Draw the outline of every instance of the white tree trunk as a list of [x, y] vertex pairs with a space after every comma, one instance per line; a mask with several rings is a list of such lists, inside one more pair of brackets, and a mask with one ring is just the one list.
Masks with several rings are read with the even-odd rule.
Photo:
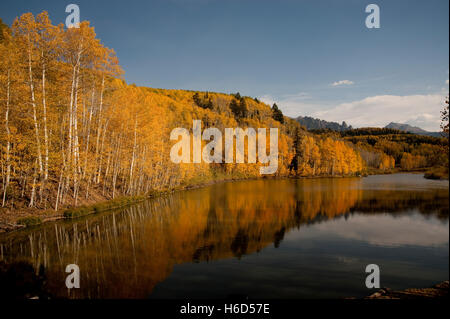
[[9, 126], [9, 116], [10, 94], [10, 71], [8, 68], [7, 77], [7, 97], [6, 101], [5, 122], [5, 127], [7, 134], [6, 160], [6, 178], [4, 184], [4, 190], [3, 194], [2, 207], [5, 207], [7, 190], [10, 180], [11, 167], [10, 158], [10, 148], [11, 144], [10, 141], [11, 134]]

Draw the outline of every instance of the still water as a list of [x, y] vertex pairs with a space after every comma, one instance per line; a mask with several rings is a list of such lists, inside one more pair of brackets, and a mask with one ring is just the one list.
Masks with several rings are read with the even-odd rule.
[[[0, 236], [0, 262], [14, 267], [16, 277], [31, 269], [40, 275], [39, 289], [54, 298], [221, 298], [233, 296], [245, 296], [251, 298], [328, 298], [361, 297], [374, 292], [365, 287], [365, 266], [376, 263], [381, 269], [381, 286], [396, 289], [429, 286], [449, 278], [449, 181], [431, 181], [418, 174], [397, 174], [353, 178], [283, 180], [260, 180], [224, 183], [193, 190], [179, 192], [123, 209], [71, 221], [62, 221]], [[77, 264], [80, 269], [80, 288], [68, 290], [65, 285], [67, 264]]]

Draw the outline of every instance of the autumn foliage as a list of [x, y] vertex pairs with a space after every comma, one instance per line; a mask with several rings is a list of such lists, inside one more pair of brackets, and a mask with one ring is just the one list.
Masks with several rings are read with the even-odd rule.
[[[295, 121], [282, 115], [278, 107], [271, 107], [255, 99], [234, 94], [155, 89], [128, 85], [120, 78], [123, 73], [114, 51], [104, 46], [96, 36], [94, 29], [85, 21], [77, 28], [66, 29], [63, 25], [53, 25], [45, 11], [36, 16], [27, 13], [16, 19], [10, 29], [5, 27], [0, 38], [0, 102], [1, 198], [2, 206], [16, 209], [24, 206], [57, 209], [120, 196], [144, 195], [160, 190], [167, 190], [216, 180], [259, 177], [259, 164], [173, 164], [168, 156], [173, 142], [169, 140], [170, 132], [175, 127], [192, 127], [192, 120], [201, 120], [205, 128], [252, 127], [279, 128], [279, 164], [276, 176], [301, 176], [356, 175], [363, 172], [367, 164], [362, 156], [363, 150], [340, 137], [318, 136], [308, 133]], [[393, 157], [380, 150], [365, 150], [365, 155], [375, 156], [379, 168], [393, 168]], [[401, 165], [407, 167], [415, 166], [416, 158], [402, 155]]]

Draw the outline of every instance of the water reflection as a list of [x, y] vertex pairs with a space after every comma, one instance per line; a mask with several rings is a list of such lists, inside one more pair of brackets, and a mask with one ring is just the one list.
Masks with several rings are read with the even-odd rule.
[[[269, 247], [283, 247], [285, 238], [289, 235], [291, 245], [303, 245], [313, 241], [315, 237], [325, 238], [331, 236], [347, 240], [346, 245], [350, 251], [353, 246], [348, 242], [363, 241], [369, 244], [387, 246], [417, 245], [424, 247], [445, 244], [448, 258], [448, 212], [449, 208], [448, 183], [426, 181], [420, 175], [401, 174], [363, 178], [280, 180], [260, 180], [220, 184], [205, 188], [177, 193], [150, 201], [119, 211], [111, 212], [70, 222], [58, 222], [34, 229], [0, 236], [0, 258], [5, 268], [16, 262], [27, 263], [41, 279], [45, 271], [46, 279], [45, 292], [53, 298], [145, 298], [151, 295], [155, 287], [171, 276], [175, 265], [185, 266], [183, 278], [212, 262], [234, 258], [241, 259]], [[65, 265], [74, 263], [80, 266], [81, 272], [81, 289], [65, 289]], [[296, 258], [293, 254], [280, 258], [270, 271], [279, 272], [283, 266], [283, 258]], [[355, 257], [351, 253], [339, 256], [340, 260], [350, 260]], [[236, 263], [228, 272], [240, 272], [240, 266]], [[314, 253], [319, 257], [323, 250], [316, 247]], [[201, 282], [206, 283], [213, 278], [206, 276]], [[2, 283], [0, 290], [7, 291]]]

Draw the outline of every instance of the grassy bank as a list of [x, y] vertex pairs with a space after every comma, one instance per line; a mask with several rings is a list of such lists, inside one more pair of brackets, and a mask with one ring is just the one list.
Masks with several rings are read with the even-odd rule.
[[2, 213], [8, 217], [0, 221], [0, 232], [7, 232], [26, 227], [30, 227], [39, 225], [45, 222], [53, 221], [61, 219], [72, 219], [124, 207], [138, 203], [150, 198], [155, 197], [168, 192], [166, 191], [159, 192], [153, 192], [150, 194], [143, 196], [124, 196], [88, 205], [83, 205], [75, 207], [70, 207], [56, 211], [52, 210], [39, 210], [33, 209], [17, 212], [4, 212]]
[[[15, 222], [17, 228], [28, 227], [35, 226], [47, 221], [51, 221], [59, 219], [71, 219], [80, 217], [105, 211], [119, 208], [138, 203], [150, 197], [148, 196], [124, 196], [121, 197], [90, 205], [83, 205], [76, 207], [72, 207], [54, 212], [53, 214], [48, 211], [42, 212], [29, 211], [30, 215], [23, 217], [18, 217]], [[10, 226], [6, 228], [13, 228], [14, 224], [9, 222]]]
[[433, 168], [425, 172], [425, 173], [424, 177], [428, 179], [443, 180], [448, 180], [449, 178], [449, 172], [448, 167], [436, 167], [438, 168]]
[[63, 213], [63, 217], [67, 219], [77, 218], [91, 214], [119, 208], [143, 201], [148, 197], [146, 196], [130, 196], [128, 197], [122, 197], [103, 202], [88, 206], [82, 206], [66, 209]]

